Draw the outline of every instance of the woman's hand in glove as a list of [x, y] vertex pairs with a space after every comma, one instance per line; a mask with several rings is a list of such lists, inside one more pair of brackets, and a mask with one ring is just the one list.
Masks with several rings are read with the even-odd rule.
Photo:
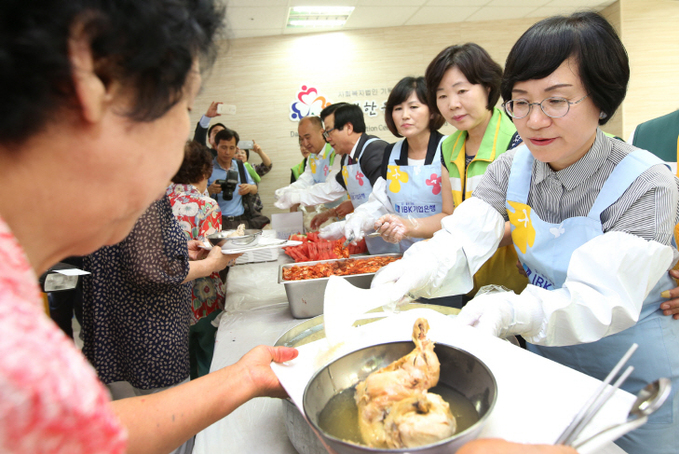
[[490, 335], [503, 338], [512, 335], [520, 335], [533, 336], [538, 333], [543, 323], [543, 312], [539, 302], [530, 295], [518, 295], [511, 291], [488, 293], [476, 297], [466, 304], [455, 319], [457, 323], [474, 327]]
[[378, 219], [374, 224], [375, 230], [379, 232], [382, 238], [387, 242], [396, 244], [408, 237], [408, 228], [406, 220], [396, 215], [388, 214]]

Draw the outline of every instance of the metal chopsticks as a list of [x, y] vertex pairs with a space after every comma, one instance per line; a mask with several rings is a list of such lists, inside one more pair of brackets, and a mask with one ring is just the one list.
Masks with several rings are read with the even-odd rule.
[[627, 362], [638, 347], [638, 344], [634, 343], [623, 356], [579, 412], [557, 440], [554, 444], [559, 444], [570, 445], [577, 437], [605, 403], [608, 401], [613, 394], [632, 372], [634, 369], [631, 365], [625, 370], [610, 388], [606, 389], [609, 384]]

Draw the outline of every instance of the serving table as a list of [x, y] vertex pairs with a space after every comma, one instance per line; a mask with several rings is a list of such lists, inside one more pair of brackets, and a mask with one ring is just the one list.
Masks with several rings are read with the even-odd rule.
[[[227, 277], [227, 295], [224, 314], [220, 319], [211, 371], [217, 370], [234, 363], [251, 349], [260, 344], [273, 345], [281, 335], [304, 320], [294, 319], [288, 306], [284, 285], [277, 282], [278, 271], [280, 264], [293, 262], [281, 252], [277, 261], [239, 265], [231, 268]], [[257, 398], [246, 403], [224, 418], [197, 434], [193, 454], [242, 454], [254, 452], [276, 454], [297, 454], [286, 433], [284, 406], [279, 399]], [[610, 443], [596, 454], [626, 454], [617, 445]]]

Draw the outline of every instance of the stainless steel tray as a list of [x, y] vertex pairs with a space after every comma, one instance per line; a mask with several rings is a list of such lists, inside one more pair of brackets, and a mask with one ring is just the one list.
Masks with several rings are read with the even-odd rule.
[[[320, 263], [328, 263], [346, 261], [346, 257], [341, 259], [323, 260], [280, 265], [278, 275], [278, 283], [284, 284], [292, 315], [296, 319], [314, 317], [323, 314], [323, 304], [325, 289], [329, 278], [327, 277], [313, 279], [289, 281], [283, 279], [283, 270], [295, 267], [314, 265]], [[355, 275], [343, 276], [348, 281], [358, 288], [369, 288], [375, 273], [364, 273]], [[369, 256], [351, 256], [350, 259], [357, 259], [377, 257], [399, 257], [403, 254], [395, 253], [389, 254], [381, 254]]]

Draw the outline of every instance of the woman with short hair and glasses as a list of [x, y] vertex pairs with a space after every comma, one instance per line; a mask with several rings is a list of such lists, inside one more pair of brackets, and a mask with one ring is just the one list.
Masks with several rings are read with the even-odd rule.
[[373, 286], [395, 281], [391, 289], [395, 297], [410, 293], [420, 297], [467, 292], [471, 286], [471, 276], [497, 248], [509, 220], [513, 244], [530, 281], [524, 292], [489, 292], [470, 301], [457, 317], [458, 323], [470, 325], [496, 336], [523, 335], [531, 351], [602, 380], [634, 342], [640, 346], [629, 362], [635, 369], [621, 388], [634, 394], [659, 377], [671, 378], [674, 390], [668, 402], [651, 416], [645, 425], [616, 441], [628, 453], [675, 453], [679, 442], [679, 325], [661, 311], [661, 293], [676, 286], [668, 274], [677, 251], [672, 245], [673, 230], [679, 219], [679, 182], [661, 160], [648, 152], [606, 136], [598, 127], [608, 122], [624, 98], [629, 78], [627, 53], [612, 26], [597, 13], [585, 12], [545, 19], [532, 26], [515, 44], [507, 59], [502, 84], [505, 111], [512, 117], [524, 144], [504, 154], [491, 164], [473, 195], [442, 221], [443, 227], [432, 240], [414, 245], [401, 260], [384, 268], [373, 280]]

